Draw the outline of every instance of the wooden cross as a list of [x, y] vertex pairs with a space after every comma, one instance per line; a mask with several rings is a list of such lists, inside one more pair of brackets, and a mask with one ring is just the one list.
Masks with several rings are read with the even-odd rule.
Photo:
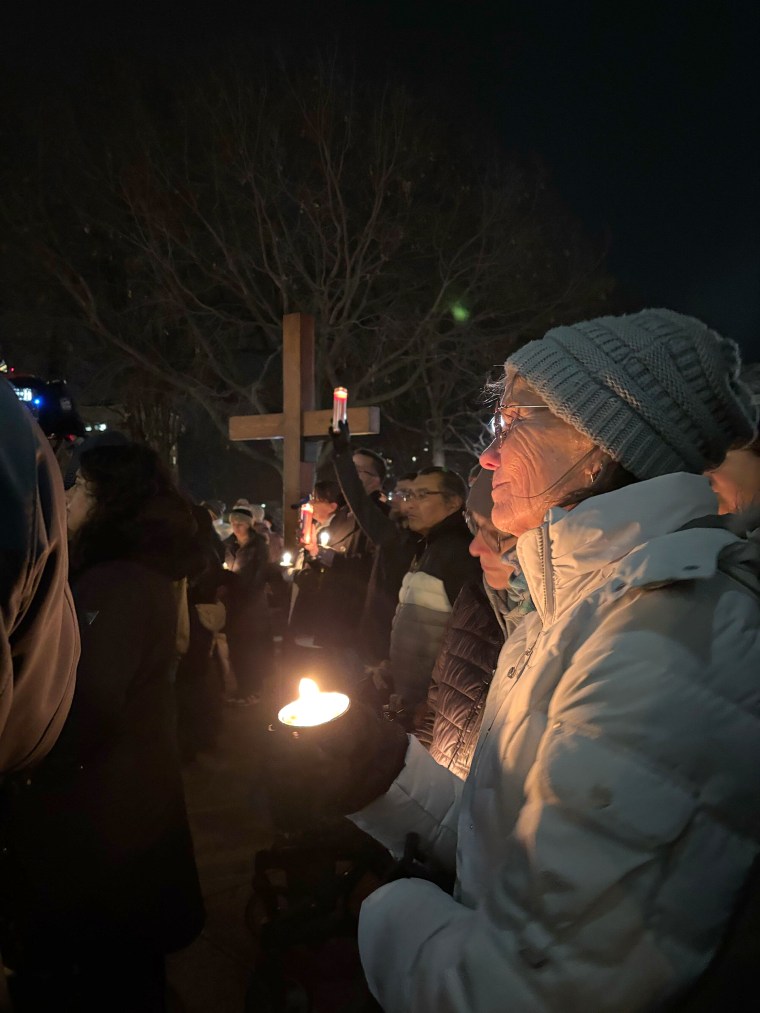
[[[283, 317], [283, 413], [276, 414], [232, 416], [229, 421], [229, 436], [232, 441], [267, 439], [283, 439], [283, 510], [285, 547], [293, 553], [297, 547], [298, 512], [289, 507], [312, 491], [315, 465], [303, 461], [303, 438], [326, 438], [332, 419], [332, 409], [315, 411], [314, 317], [294, 312]], [[377, 434], [380, 430], [380, 413], [378, 407], [368, 406], [348, 409], [348, 423], [352, 435]]]

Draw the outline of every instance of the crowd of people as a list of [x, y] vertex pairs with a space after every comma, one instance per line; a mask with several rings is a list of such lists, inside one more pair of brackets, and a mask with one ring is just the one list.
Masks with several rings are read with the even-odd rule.
[[[164, 956], [196, 938], [205, 918], [182, 788], [181, 765], [218, 742], [224, 707], [267, 707], [274, 673], [325, 657], [352, 701], [345, 728], [307, 754], [318, 810], [349, 820], [400, 860], [413, 837], [424, 876], [404, 875], [372, 892], [362, 906], [357, 939], [374, 1002], [389, 1013], [585, 1010], [738, 1009], [743, 988], [753, 993], [743, 913], [755, 901], [760, 832], [760, 442], [757, 431], [760, 377], [756, 366], [742, 370], [737, 346], [697, 321], [663, 309], [557, 327], [511, 355], [489, 397], [494, 437], [466, 478], [442, 466], [392, 476], [381, 454], [353, 443], [346, 423], [333, 430], [308, 502], [314, 522], [285, 566], [283, 539], [262, 506], [246, 501], [193, 503], [181, 493], [153, 450], [119, 437], [78, 447], [64, 502], [59, 462], [6, 383], [0, 383], [2, 526], [0, 757], [2, 764], [0, 944], [17, 1010], [96, 1010], [164, 1010]], [[268, 774], [271, 793], [307, 775], [298, 748]], [[729, 988], [733, 1002], [704, 1006]]]

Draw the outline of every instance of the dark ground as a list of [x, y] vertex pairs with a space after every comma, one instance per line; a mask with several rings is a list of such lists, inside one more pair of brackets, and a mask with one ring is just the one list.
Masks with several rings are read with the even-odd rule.
[[254, 958], [255, 944], [243, 918], [249, 896], [254, 853], [268, 845], [271, 837], [265, 815], [253, 807], [252, 788], [260, 768], [259, 755], [268, 715], [260, 706], [246, 709], [225, 708], [219, 747], [213, 754], [203, 754], [185, 769], [186, 795], [201, 882], [207, 910], [207, 920], [203, 933], [192, 946], [169, 958], [168, 967], [172, 1013], [242, 1013], [246, 988]]
[[[330, 840], [326, 854], [334, 856], [340, 848], [341, 861], [316, 857], [300, 862], [294, 876], [300, 884], [312, 884], [292, 895], [297, 905], [312, 899], [325, 884], [355, 884], [346, 893], [346, 906], [328, 904], [324, 911], [334, 912], [342, 927], [322, 931], [332, 912], [320, 917], [314, 943], [261, 953], [246, 920], [256, 851], [271, 847], [273, 837], [264, 790], [263, 755], [268, 729], [288, 689], [268, 685], [258, 706], [243, 709], [225, 708], [218, 747], [213, 753], [203, 754], [185, 768], [186, 797], [207, 913], [205, 930], [191, 947], [169, 958], [170, 1013], [316, 1013], [366, 1013], [375, 1007], [366, 990], [352, 930], [363, 897], [380, 883], [371, 871], [352, 878], [355, 865], [346, 853], [358, 855], [362, 869], [370, 851], [372, 864], [378, 857], [377, 848], [347, 821], [337, 820], [318, 832], [304, 833], [302, 840], [313, 847]], [[269, 1004], [266, 984], [249, 989], [250, 976], [259, 956], [258, 966], [278, 984], [285, 979], [278, 967], [282, 966], [292, 983], [286, 1004]], [[279, 884], [288, 883], [288, 877], [275, 871], [272, 879]], [[255, 908], [263, 918], [263, 908]], [[305, 1000], [308, 990], [311, 1006]]]
[[[250, 897], [255, 853], [272, 845], [272, 833], [263, 797], [262, 754], [268, 727], [278, 709], [271, 686], [259, 705], [248, 708], [224, 708], [222, 729], [216, 750], [201, 754], [184, 768], [186, 797], [200, 878], [207, 911], [206, 925], [201, 935], [189, 948], [168, 957], [168, 1013], [270, 1013], [272, 1007], [261, 997], [246, 1004], [246, 994], [258, 947], [244, 917]], [[324, 945], [289, 951], [285, 961], [297, 980], [310, 980], [316, 997], [311, 1013], [365, 1013], [367, 1000], [354, 943], [349, 939], [328, 940]], [[0, 1013], [11, 1011], [0, 973]], [[307, 1007], [297, 1000], [287, 1011], [306, 1013]], [[106, 997], [103, 1010], [109, 1009]]]

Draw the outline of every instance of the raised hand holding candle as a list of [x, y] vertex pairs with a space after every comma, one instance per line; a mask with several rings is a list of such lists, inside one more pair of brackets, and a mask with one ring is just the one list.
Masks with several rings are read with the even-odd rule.
[[334, 430], [338, 430], [340, 421], [346, 423], [347, 419], [348, 392], [345, 387], [335, 387], [333, 393], [333, 413], [332, 426]]
[[309, 678], [301, 678], [299, 685], [299, 697], [282, 708], [278, 714], [278, 719], [282, 724], [296, 728], [318, 726], [334, 720], [348, 711], [350, 704], [349, 696], [338, 692], [321, 692], [316, 682]]

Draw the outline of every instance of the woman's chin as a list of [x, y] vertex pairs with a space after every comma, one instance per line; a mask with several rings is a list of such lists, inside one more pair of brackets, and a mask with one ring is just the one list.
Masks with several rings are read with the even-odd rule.
[[499, 504], [497, 496], [494, 494], [491, 516], [491, 520], [494, 525], [500, 532], [517, 537], [519, 533], [514, 530], [514, 526], [518, 520], [507, 506]]

